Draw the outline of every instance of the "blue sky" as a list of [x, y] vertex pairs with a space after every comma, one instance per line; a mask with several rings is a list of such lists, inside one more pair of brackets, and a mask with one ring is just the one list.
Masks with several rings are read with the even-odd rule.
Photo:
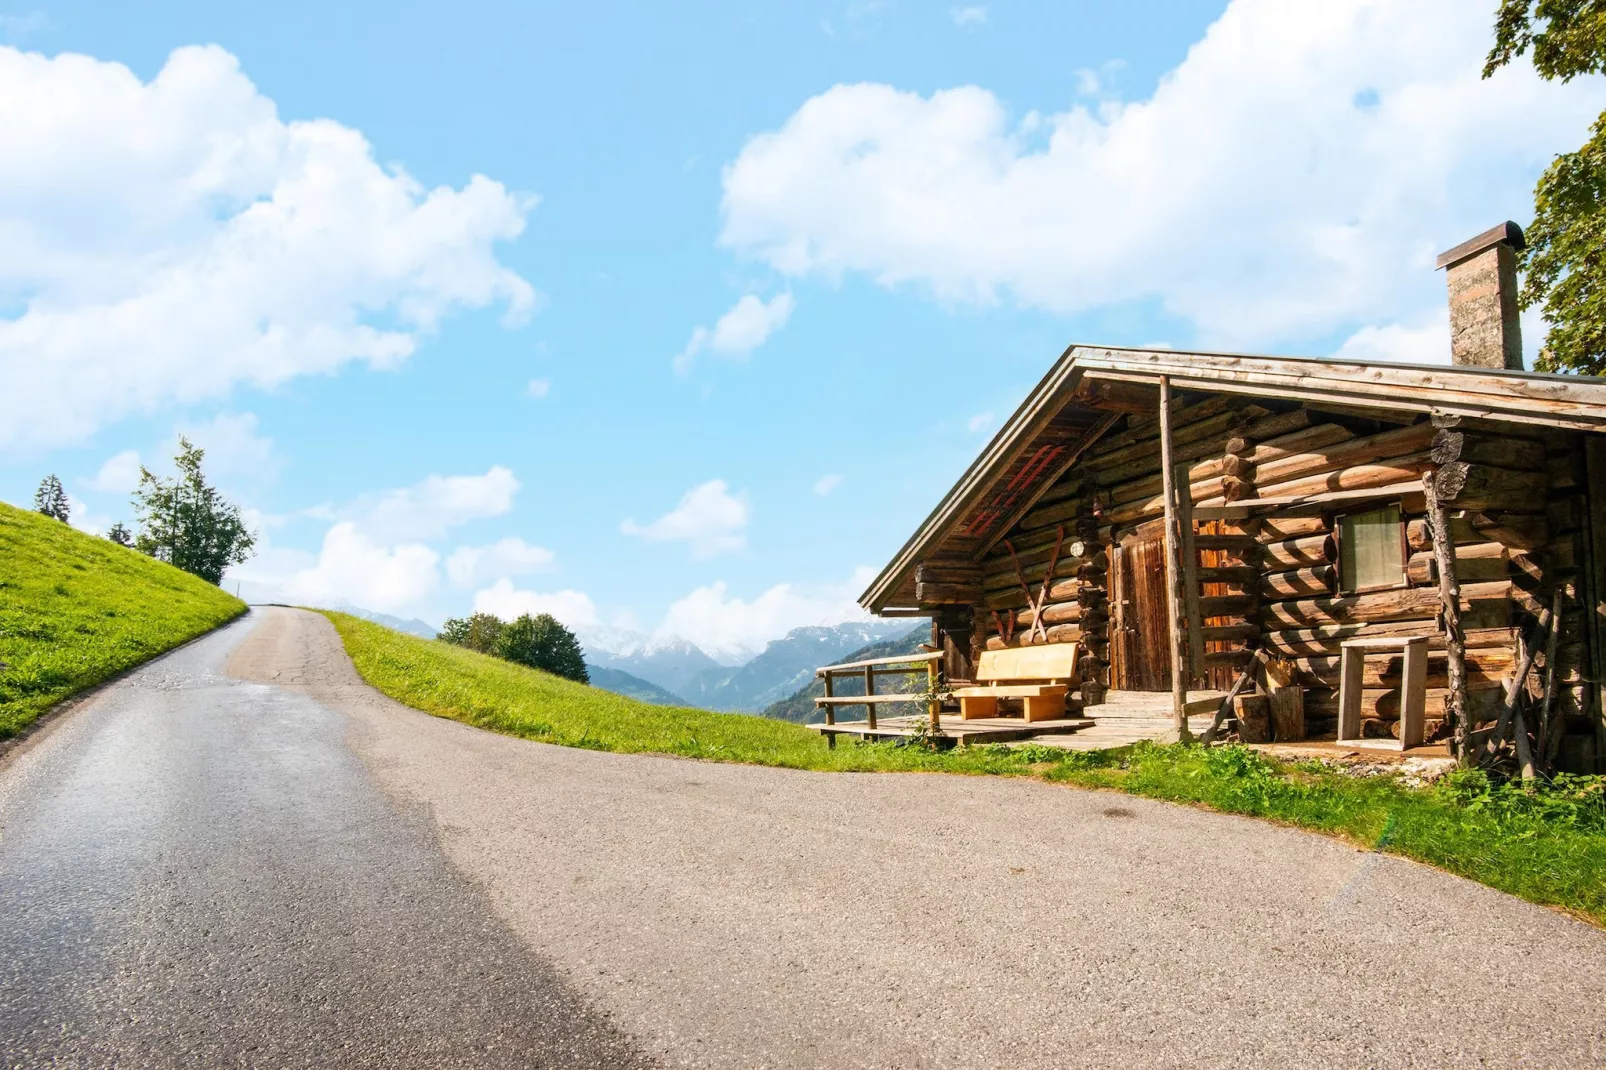
[[1553, 153], [1575, 146], [1606, 100], [1598, 83], [1546, 86], [1521, 69], [1477, 80], [1491, 15], [1461, 0], [1108, 4], [861, 2], [787, 5], [305, 4], [58, 3], [0, 11], [0, 225], [15, 259], [0, 271], [0, 498], [24, 504], [44, 472], [60, 474], [89, 526], [130, 519], [125, 485], [135, 459], [157, 467], [183, 428], [208, 449], [218, 481], [251, 510], [265, 548], [237, 577], [300, 602], [347, 602], [435, 622], [471, 609], [551, 609], [580, 628], [675, 632], [732, 655], [796, 626], [846, 617], [869, 569], [887, 559], [1067, 343], [1085, 341], [1429, 360], [1448, 359], [1436, 252], [1507, 217], [1527, 221], [1533, 180]]

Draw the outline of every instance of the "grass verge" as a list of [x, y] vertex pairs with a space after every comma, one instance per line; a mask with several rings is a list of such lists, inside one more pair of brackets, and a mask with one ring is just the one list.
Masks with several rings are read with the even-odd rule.
[[798, 725], [754, 716], [650, 705], [453, 646], [401, 634], [356, 617], [328, 612], [360, 674], [372, 686], [412, 708], [506, 734], [566, 746], [621, 752], [644, 752], [812, 770], [848, 772], [915, 771], [1017, 776], [1117, 791], [1249, 815], [1336, 836], [1362, 846], [1422, 861], [1534, 902], [1557, 907], [1606, 926], [1606, 780], [1574, 777], [1537, 791], [1491, 783], [1480, 774], [1457, 774], [1430, 788], [1410, 788], [1389, 777], [1352, 777], [1315, 763], [1278, 763], [1248, 748], [1144, 745], [1086, 754], [1042, 746], [965, 748], [938, 752], [897, 744], [843, 745], [829, 750], [818, 735]]
[[246, 610], [245, 604], [205, 581], [108, 540], [81, 533], [56, 520], [0, 503], [0, 741], [18, 735], [54, 704], [229, 621]]

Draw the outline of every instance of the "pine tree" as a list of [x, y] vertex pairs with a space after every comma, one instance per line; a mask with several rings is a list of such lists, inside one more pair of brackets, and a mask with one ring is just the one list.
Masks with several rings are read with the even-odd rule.
[[115, 522], [107, 532], [105, 538], [121, 546], [128, 547], [132, 546], [132, 537], [128, 528], [122, 522]]
[[36, 510], [42, 514], [67, 523], [70, 515], [70, 506], [64, 488], [56, 475], [50, 474], [42, 481], [36, 493], [34, 502]]
[[174, 480], [164, 481], [142, 467], [140, 483], [134, 494], [134, 505], [141, 529], [134, 541], [134, 548], [218, 585], [228, 565], [241, 563], [250, 558], [256, 537], [247, 529], [238, 506], [228, 500], [206, 482], [202, 468], [204, 452], [180, 436], [180, 453], [174, 458], [179, 474]]

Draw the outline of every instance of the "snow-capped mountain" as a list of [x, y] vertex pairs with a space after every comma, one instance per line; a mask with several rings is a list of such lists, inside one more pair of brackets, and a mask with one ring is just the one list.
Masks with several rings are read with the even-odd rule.
[[855, 622], [798, 628], [769, 643], [763, 652], [739, 665], [723, 665], [685, 639], [652, 639], [628, 633], [582, 635], [587, 663], [628, 673], [669, 690], [691, 704], [711, 709], [757, 712], [776, 701], [791, 695], [813, 678], [813, 671], [867, 645], [907, 633], [912, 625], [908, 620]]
[[722, 671], [726, 668], [689, 641], [677, 638], [650, 638], [641, 634], [617, 629], [584, 632], [579, 636], [587, 665], [628, 673], [677, 695], [684, 695], [682, 689], [704, 672]]

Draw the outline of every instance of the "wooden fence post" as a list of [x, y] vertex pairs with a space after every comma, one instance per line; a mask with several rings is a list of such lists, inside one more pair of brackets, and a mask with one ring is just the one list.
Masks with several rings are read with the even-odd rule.
[[872, 667], [866, 666], [863, 671], [867, 713], [867, 724], [870, 730], [874, 730], [878, 727], [877, 722], [876, 706], [872, 697], [875, 693], [874, 688], [874, 673]]

